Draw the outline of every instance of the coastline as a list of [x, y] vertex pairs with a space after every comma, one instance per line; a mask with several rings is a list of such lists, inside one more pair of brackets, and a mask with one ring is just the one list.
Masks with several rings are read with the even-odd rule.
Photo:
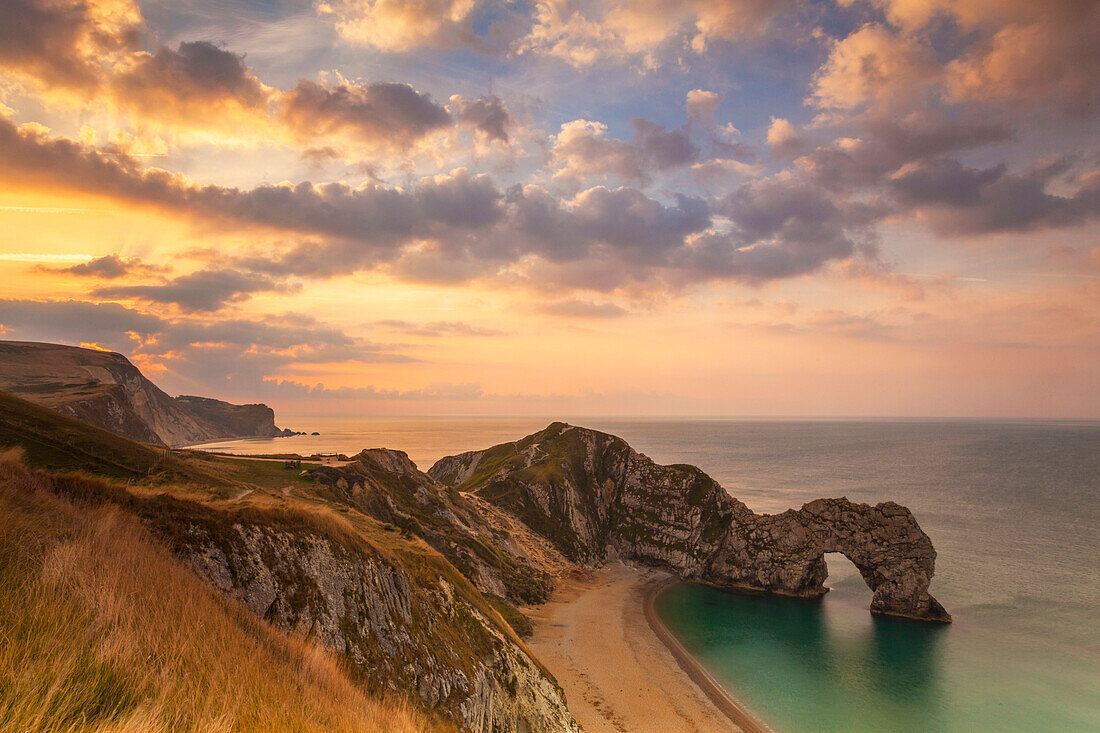
[[745, 733], [769, 733], [770, 729], [756, 719], [730, 696], [726, 691], [681, 643], [659, 617], [656, 608], [656, 601], [662, 593], [680, 581], [673, 578], [669, 578], [664, 580], [650, 583], [646, 589], [644, 608], [645, 617], [654, 633], [663, 643], [689, 678], [694, 682], [727, 717]]
[[692, 731], [699, 733], [738, 731], [761, 733], [769, 730], [750, 716], [680, 647], [661, 636], [663, 624], [648, 617], [657, 592], [676, 580], [663, 571], [612, 563], [593, 571], [562, 577], [553, 598], [545, 604], [523, 609], [533, 622], [534, 635], [525, 642], [563, 687], [571, 711], [587, 733], [624, 733], [636, 731]]

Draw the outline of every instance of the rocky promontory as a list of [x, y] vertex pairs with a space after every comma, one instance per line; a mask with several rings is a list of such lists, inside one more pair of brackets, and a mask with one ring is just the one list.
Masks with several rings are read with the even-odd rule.
[[170, 446], [179, 446], [225, 439], [249, 437], [276, 437], [294, 433], [276, 428], [273, 410], [264, 404], [237, 405], [214, 399], [190, 396], [171, 397], [149, 380], [123, 355], [109, 351], [38, 342], [0, 341], [0, 389], [132, 440]]
[[439, 460], [428, 472], [437, 481], [483, 499], [512, 514], [549, 541], [566, 557], [581, 564], [597, 565], [614, 556], [668, 568], [682, 577], [730, 588], [808, 597], [827, 593], [825, 552], [841, 552], [856, 565], [873, 594], [871, 609], [874, 613], [934, 621], [950, 621], [950, 615], [928, 592], [937, 553], [909, 510], [890, 501], [874, 506], [853, 503], [844, 498], [821, 499], [778, 515], [756, 514], [698, 468], [686, 465], [659, 466], [616, 436], [555, 422], [544, 430], [519, 441]]

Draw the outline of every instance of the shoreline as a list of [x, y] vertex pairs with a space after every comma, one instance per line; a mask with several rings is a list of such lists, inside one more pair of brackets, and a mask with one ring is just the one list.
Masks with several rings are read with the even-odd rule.
[[677, 649], [659, 636], [658, 629], [647, 617], [647, 606], [654, 588], [664, 587], [674, 578], [663, 571], [614, 562], [594, 570], [569, 573], [559, 578], [559, 585], [549, 602], [522, 609], [532, 622], [535, 633], [524, 642], [564, 689], [569, 709], [587, 733], [632, 733], [636, 731], [658, 731], [703, 733], [760, 732], [769, 731], [739, 706], [711, 679], [712, 689], [707, 689], [706, 678], [677, 656]]
[[668, 578], [664, 580], [649, 583], [645, 590], [644, 611], [646, 619], [655, 635], [659, 638], [686, 674], [731, 721], [746, 733], [772, 733], [770, 729], [754, 717], [733, 699], [729, 694], [682, 644], [660, 618], [656, 610], [657, 599], [662, 593], [677, 583], [682, 582], [675, 578]]

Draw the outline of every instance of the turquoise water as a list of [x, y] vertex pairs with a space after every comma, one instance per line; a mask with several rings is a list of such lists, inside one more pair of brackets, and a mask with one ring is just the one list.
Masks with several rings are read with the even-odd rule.
[[[662, 596], [657, 609], [674, 633], [729, 691], [776, 731], [1100, 731], [1100, 422], [622, 420], [588, 419], [571, 421], [616, 433], [660, 463], [696, 463], [756, 511], [779, 512], [823, 495], [873, 503], [891, 498], [910, 507], [940, 554], [931, 591], [955, 617], [954, 625], [934, 626], [871, 617], [867, 610], [871, 593], [844, 557], [828, 555], [832, 592], [818, 602], [730, 594], [694, 585], [675, 586]], [[347, 452], [378, 445], [403, 448], [423, 469], [443, 455], [516, 438], [545, 426], [549, 419], [388, 418], [377, 420], [301, 417], [288, 426], [321, 430], [322, 436], [228, 443], [235, 451], [332, 450]]]

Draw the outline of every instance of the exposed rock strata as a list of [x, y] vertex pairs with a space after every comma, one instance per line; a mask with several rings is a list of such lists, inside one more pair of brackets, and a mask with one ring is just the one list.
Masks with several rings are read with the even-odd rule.
[[370, 690], [410, 696], [434, 714], [474, 733], [580, 733], [555, 680], [529, 653], [506, 622], [460, 572], [415, 537], [404, 537], [361, 515], [348, 524], [310, 514], [252, 507], [221, 509], [165, 495], [142, 498], [119, 488], [70, 475], [53, 479], [57, 492], [78, 501], [112, 502], [137, 515], [152, 533], [219, 591], [239, 601], [244, 608], [283, 632], [315, 640], [340, 656], [353, 676]]
[[196, 569], [222, 591], [238, 598], [250, 611], [288, 633], [310, 636], [342, 656], [369, 687], [416, 694], [426, 707], [480, 733], [553, 732], [577, 730], [560, 691], [523, 648], [518, 645], [481, 609], [456, 587], [460, 579], [426, 575], [414, 580], [405, 568], [363, 548], [348, 547], [320, 534], [280, 531], [262, 525], [238, 523], [216, 541], [197, 524], [190, 529], [194, 541], [186, 545], [186, 554]]
[[440, 482], [474, 494], [515, 515], [552, 542], [569, 559], [594, 566], [612, 555], [665, 567], [684, 577], [722, 586], [801, 596], [825, 594], [825, 552], [840, 552], [852, 560], [873, 592], [871, 612], [945, 622], [951, 617], [928, 592], [936, 555], [931, 542], [907, 509], [891, 502], [870, 506], [842, 499], [821, 499], [778, 515], [757, 515], [699, 469], [688, 465], [661, 466], [633, 450], [621, 438], [556, 422], [543, 431], [522, 440], [440, 460], [427, 473]]
[[540, 603], [548, 598], [552, 583], [549, 570], [569, 564], [552, 546], [508, 514], [489, 504], [448, 489], [418, 469], [402, 450], [373, 449], [363, 451], [344, 467], [316, 467], [310, 474], [325, 487], [323, 496], [331, 501], [352, 506], [377, 519], [420, 537], [446, 557], [484, 593], [504, 598], [518, 604]]

